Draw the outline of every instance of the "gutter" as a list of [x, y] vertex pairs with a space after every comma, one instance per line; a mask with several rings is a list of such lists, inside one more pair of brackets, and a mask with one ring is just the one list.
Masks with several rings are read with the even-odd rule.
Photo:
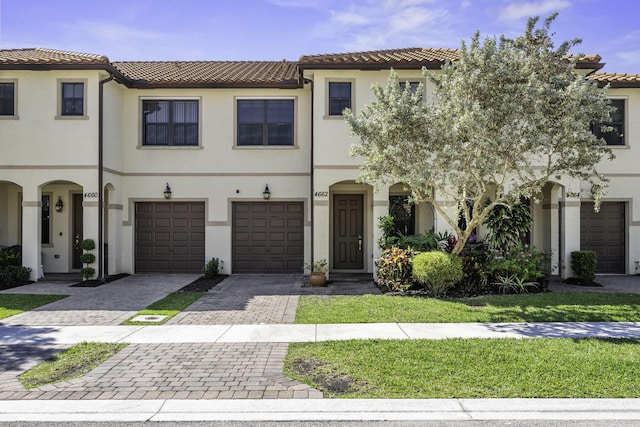
[[310, 84], [311, 94], [311, 121], [310, 125], [311, 129], [310, 136], [310, 200], [309, 204], [310, 208], [310, 221], [311, 225], [310, 240], [310, 263], [314, 263], [314, 230], [315, 232], [314, 223], [314, 136], [315, 132], [314, 125], [314, 81], [303, 77], [301, 82]]
[[104, 84], [110, 81], [114, 80], [114, 75], [109, 71], [109, 77], [99, 81], [99, 101], [98, 124], [98, 197], [98, 267], [97, 276], [98, 280], [104, 280], [105, 276], [104, 267], [104, 248], [103, 244], [104, 222], [103, 213], [104, 215], [104, 182], [103, 174], [104, 170]]

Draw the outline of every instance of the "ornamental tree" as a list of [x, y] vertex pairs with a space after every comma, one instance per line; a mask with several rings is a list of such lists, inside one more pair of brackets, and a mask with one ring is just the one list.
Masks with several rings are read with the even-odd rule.
[[[458, 237], [453, 254], [459, 254], [476, 226], [481, 225], [495, 205], [513, 206], [523, 196], [536, 200], [546, 182], [564, 177], [576, 178], [590, 182], [597, 207], [606, 187], [606, 180], [594, 168], [605, 155], [613, 157], [604, 140], [596, 137], [592, 131], [593, 123], [607, 123], [611, 109], [606, 92], [575, 69], [581, 55], [570, 55], [569, 50], [581, 41], [577, 39], [563, 42], [557, 49], [551, 39], [550, 26], [556, 15], [546, 18], [541, 28], [537, 28], [538, 18], [530, 18], [523, 35], [513, 38], [488, 38], [481, 42], [479, 31], [473, 36], [469, 47], [462, 41], [458, 61], [446, 63], [439, 73], [423, 72], [433, 86], [434, 100], [424, 101], [421, 89], [412, 92], [408, 84], [403, 87], [392, 69], [387, 87], [373, 85], [375, 100], [356, 115], [346, 109], [344, 115], [353, 135], [360, 139], [351, 146], [351, 154], [364, 158], [359, 181], [377, 185], [401, 182], [411, 190], [414, 202], [430, 202]], [[454, 201], [458, 210], [453, 213], [445, 208]], [[604, 132], [612, 128], [602, 125]], [[459, 226], [460, 217], [466, 226]]]

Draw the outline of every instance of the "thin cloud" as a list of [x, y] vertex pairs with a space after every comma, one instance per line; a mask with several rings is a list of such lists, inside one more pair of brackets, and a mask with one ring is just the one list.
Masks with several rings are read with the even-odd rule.
[[538, 2], [529, 2], [513, 3], [508, 6], [500, 13], [499, 18], [505, 21], [511, 21], [520, 19], [526, 17], [543, 15], [551, 12], [555, 12], [569, 7], [571, 6], [571, 2], [567, 0], [545, 0]]

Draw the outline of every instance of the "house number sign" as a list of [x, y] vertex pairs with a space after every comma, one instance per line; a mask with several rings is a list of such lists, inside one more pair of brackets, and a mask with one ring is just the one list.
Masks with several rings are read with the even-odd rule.
[[98, 198], [98, 193], [96, 192], [85, 192], [83, 196], [84, 196], [85, 199]]
[[315, 197], [318, 198], [327, 198], [329, 193], [328, 191], [316, 191], [314, 194]]

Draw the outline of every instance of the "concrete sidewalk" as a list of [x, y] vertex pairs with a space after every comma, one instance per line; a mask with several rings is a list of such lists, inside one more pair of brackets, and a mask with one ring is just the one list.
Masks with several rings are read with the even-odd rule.
[[120, 342], [135, 344], [239, 343], [277, 343], [310, 342], [356, 339], [390, 339], [395, 340], [418, 339], [477, 338], [640, 338], [640, 322], [542, 322], [538, 323], [406, 323], [308, 324], [230, 325], [186, 325], [138, 326], [0, 326], [0, 345], [70, 345], [85, 341]]

